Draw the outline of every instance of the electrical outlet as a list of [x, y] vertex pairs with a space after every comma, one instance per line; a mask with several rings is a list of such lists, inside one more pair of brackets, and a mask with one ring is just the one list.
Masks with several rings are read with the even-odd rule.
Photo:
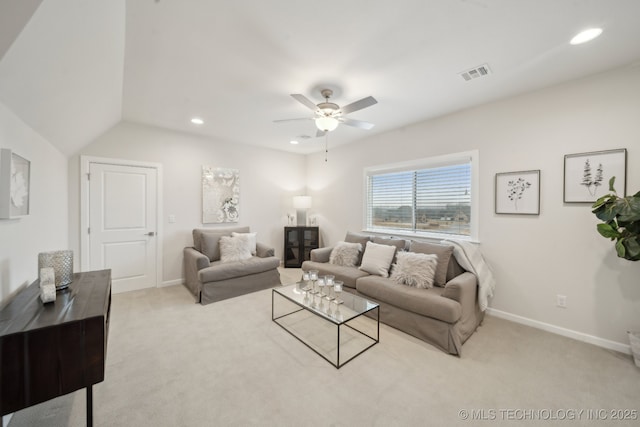
[[563, 308], [567, 308], [567, 296], [558, 294], [557, 297], [557, 301], [556, 303], [557, 307]]

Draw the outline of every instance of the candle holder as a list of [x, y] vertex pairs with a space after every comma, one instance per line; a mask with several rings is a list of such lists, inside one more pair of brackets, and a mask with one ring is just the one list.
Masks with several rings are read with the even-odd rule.
[[43, 268], [51, 267], [54, 271], [56, 290], [66, 289], [73, 280], [73, 251], [69, 250], [61, 250], [59, 251], [44, 252], [38, 254], [38, 271]]

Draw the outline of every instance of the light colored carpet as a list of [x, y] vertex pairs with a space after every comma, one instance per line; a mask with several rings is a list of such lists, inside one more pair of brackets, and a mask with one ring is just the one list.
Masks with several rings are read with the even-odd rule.
[[[338, 370], [271, 321], [271, 290], [264, 291], [204, 306], [196, 304], [183, 286], [170, 287], [114, 295], [105, 381], [94, 387], [94, 423], [98, 426], [436, 426], [496, 424], [501, 425], [638, 425], [638, 420], [615, 422], [611, 410], [640, 410], [640, 370], [633, 365], [632, 357], [489, 316], [463, 347], [462, 358], [452, 356], [394, 329], [381, 324], [379, 343]], [[82, 390], [15, 413], [9, 426], [83, 426], [85, 422], [85, 394]]]

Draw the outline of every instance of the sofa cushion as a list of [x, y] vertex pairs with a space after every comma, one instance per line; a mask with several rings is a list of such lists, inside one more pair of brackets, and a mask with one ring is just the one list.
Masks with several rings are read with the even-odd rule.
[[422, 288], [432, 288], [436, 269], [438, 262], [438, 257], [434, 254], [428, 254], [408, 252], [399, 252], [397, 255], [397, 262], [393, 266], [390, 278], [397, 283]]
[[370, 241], [366, 245], [361, 264], [360, 269], [366, 272], [384, 277], [388, 277], [391, 264], [396, 251], [396, 247], [391, 245], [376, 244]]
[[410, 243], [410, 241], [393, 237], [381, 237], [377, 236], [372, 239], [372, 243], [387, 245], [396, 247], [396, 251], [393, 258], [392, 263], [396, 263], [397, 258], [397, 254], [402, 251], [408, 250]]
[[275, 269], [279, 266], [280, 260], [276, 257], [261, 258], [259, 257], [251, 257], [249, 259], [224, 263], [221, 261], [216, 261], [212, 262], [210, 267], [203, 269], [198, 272], [199, 279], [203, 283], [218, 281], [251, 275]]
[[450, 259], [453, 252], [453, 247], [451, 246], [433, 243], [425, 242], [412, 241], [410, 245], [410, 251], [412, 252], [430, 254], [434, 254], [438, 256], [438, 264], [436, 270], [434, 282], [436, 286], [444, 287], [447, 280], [447, 273]]
[[395, 246], [397, 249], [397, 251], [403, 251], [408, 250], [409, 243], [407, 240], [391, 237], [383, 237], [377, 236], [372, 239], [372, 243], [381, 244]]
[[[211, 261], [219, 260], [220, 258], [218, 243], [220, 236], [230, 236], [232, 232], [247, 233], [250, 231], [250, 227], [246, 226], [244, 227], [233, 227], [214, 229], [194, 229], [192, 233], [194, 242], [194, 248], [200, 252], [208, 256]], [[203, 237], [206, 235], [208, 239], [206, 250], [203, 246]]]
[[360, 254], [363, 248], [362, 244], [358, 243], [338, 242], [331, 252], [329, 262], [333, 264], [349, 267], [355, 267], [358, 262]]
[[[365, 246], [366, 248], [366, 243], [372, 240], [372, 236], [356, 233], [351, 232], [347, 232], [344, 241], [351, 243], [360, 243], [364, 251]], [[362, 260], [363, 252], [360, 252], [357, 264], [355, 265], [360, 265]]]
[[234, 236], [221, 236], [219, 240], [220, 254], [220, 261], [224, 263], [246, 260], [252, 257], [250, 244], [250, 240], [247, 234], [237, 234]]
[[457, 301], [441, 296], [442, 288], [423, 289], [396, 284], [392, 279], [387, 279], [377, 276], [367, 276], [357, 280], [356, 285], [356, 290], [365, 297], [369, 297], [381, 303], [385, 303], [407, 311], [453, 324], [460, 319], [462, 310], [461, 306]]
[[356, 287], [356, 280], [362, 277], [368, 276], [370, 274], [353, 267], [347, 267], [334, 264], [311, 261], [305, 261], [302, 265], [302, 271], [318, 270], [319, 276], [330, 275], [334, 275], [336, 280], [344, 281], [344, 286], [353, 289]]

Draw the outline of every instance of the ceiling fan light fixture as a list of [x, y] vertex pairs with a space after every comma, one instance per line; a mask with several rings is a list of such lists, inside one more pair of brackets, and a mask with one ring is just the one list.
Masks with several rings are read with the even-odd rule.
[[315, 119], [315, 123], [317, 128], [322, 131], [329, 132], [335, 130], [340, 122], [336, 118], [332, 117], [322, 116], [324, 117], [319, 117]]

